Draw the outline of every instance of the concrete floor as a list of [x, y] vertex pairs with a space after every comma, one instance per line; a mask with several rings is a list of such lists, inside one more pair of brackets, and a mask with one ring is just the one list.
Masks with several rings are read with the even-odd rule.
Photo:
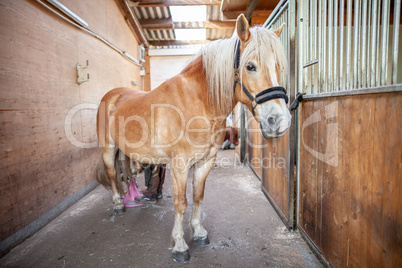
[[[211, 244], [205, 247], [199, 247], [192, 243], [189, 222], [192, 200], [191, 183], [188, 183], [187, 195], [189, 206], [185, 216], [185, 225], [186, 240], [190, 248], [191, 262], [184, 264], [175, 263], [171, 257], [171, 253], [168, 249], [174, 216], [171, 181], [169, 171], [167, 174], [163, 198], [157, 204], [127, 209], [125, 215], [113, 215], [111, 200], [111, 193], [100, 186], [94, 190], [37, 233], [0, 260], [0, 267], [324, 267], [297, 233], [289, 233], [261, 191], [259, 181], [248, 167], [240, 165], [234, 150], [218, 152], [217, 166], [211, 172], [207, 181], [203, 210], [203, 226], [208, 230]], [[141, 190], [143, 187], [143, 174], [137, 179]]]

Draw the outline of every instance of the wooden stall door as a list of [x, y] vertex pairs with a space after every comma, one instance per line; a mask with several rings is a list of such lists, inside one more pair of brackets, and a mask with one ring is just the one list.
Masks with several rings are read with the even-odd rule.
[[289, 130], [284, 136], [270, 140], [263, 140], [262, 157], [262, 190], [277, 212], [287, 227], [293, 228], [293, 217], [289, 217], [289, 202], [293, 202], [289, 195], [290, 191], [293, 191], [293, 184], [290, 185], [289, 180]]
[[289, 152], [289, 130], [284, 136], [270, 140], [265, 140], [262, 136], [258, 122], [254, 118], [252, 114], [247, 109], [246, 125], [247, 129], [246, 148], [246, 161], [250, 167], [261, 181], [261, 187], [263, 192], [285, 224], [289, 228], [293, 228], [294, 222], [293, 209], [289, 210], [290, 204], [293, 208], [294, 196], [294, 183], [293, 185], [294, 176], [291, 177], [291, 181], [289, 181], [289, 161], [290, 157]]
[[262, 165], [261, 156], [261, 145], [262, 139], [259, 125], [250, 111], [247, 108], [247, 118], [246, 122], [247, 130], [247, 137], [246, 142], [247, 150], [246, 159], [250, 167], [254, 172], [260, 181], [262, 176], [261, 163]]
[[303, 101], [301, 113], [299, 195], [298, 227], [318, 249], [326, 260], [334, 267], [402, 267], [402, 201], [400, 187], [402, 183], [401, 169], [402, 142], [401, 129], [402, 107], [402, 92], [384, 93], [315, 99]]

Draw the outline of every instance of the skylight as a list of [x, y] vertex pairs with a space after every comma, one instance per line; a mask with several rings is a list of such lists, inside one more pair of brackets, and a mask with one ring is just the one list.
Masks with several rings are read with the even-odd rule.
[[206, 40], [206, 29], [175, 29], [176, 40], [185, 40], [189, 41], [196, 40]]
[[[172, 17], [172, 22], [191, 22], [206, 21], [207, 11], [206, 6], [169, 6]], [[196, 40], [206, 40], [206, 29], [175, 29], [176, 40], [185, 40], [189, 41]]]
[[169, 6], [172, 17], [173, 22], [181, 22], [200, 21], [204, 21], [206, 20], [206, 16], [207, 10], [206, 6]]

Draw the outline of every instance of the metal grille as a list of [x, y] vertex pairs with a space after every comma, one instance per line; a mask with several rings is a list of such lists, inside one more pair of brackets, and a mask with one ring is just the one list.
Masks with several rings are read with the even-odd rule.
[[[278, 4], [278, 5], [276, 10], [274, 10], [275, 14], [273, 18], [270, 20], [266, 20], [268, 21], [262, 26], [270, 28], [274, 30], [279, 28], [283, 23], [287, 23], [283, 30], [279, 38], [283, 44], [286, 57], [287, 57], [288, 60], [290, 56], [289, 51], [289, 24], [288, 20], [289, 12], [289, 1], [282, 1], [284, 5]], [[281, 75], [280, 79], [280, 83], [283, 87], [288, 88], [288, 77], [287, 72], [282, 72]], [[288, 94], [290, 93], [288, 90]]]
[[[297, 79], [298, 91], [311, 94], [393, 85], [402, 83], [402, 77], [398, 75], [399, 32], [400, 20], [401, 0], [335, 0], [298, 0], [297, 5]], [[275, 12], [266, 22], [266, 26], [275, 28], [288, 21], [288, 1], [282, 1], [279, 5], [282, 9]], [[280, 37], [285, 46], [289, 43], [285, 35]], [[288, 22], [287, 27], [293, 27]]]

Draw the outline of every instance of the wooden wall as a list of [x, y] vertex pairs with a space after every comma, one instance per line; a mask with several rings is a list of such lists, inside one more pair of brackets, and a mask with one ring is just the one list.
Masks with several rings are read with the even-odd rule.
[[261, 146], [262, 138], [259, 125], [257, 121], [254, 118], [251, 112], [246, 108], [247, 114], [246, 122], [247, 132], [247, 137], [246, 141], [247, 151], [246, 158], [250, 167], [251, 167], [260, 179], [262, 174], [261, 165]]
[[289, 152], [288, 148], [289, 142], [289, 131], [284, 136], [270, 140], [264, 140], [264, 147], [262, 150], [262, 190], [271, 200], [277, 207], [277, 212], [280, 214], [284, 221], [288, 221], [289, 185], [289, 176], [288, 172], [289, 162]]
[[402, 194], [401, 190], [402, 178], [402, 136], [401, 129], [402, 107], [402, 92], [326, 98], [302, 102], [301, 110], [301, 126], [302, 130], [300, 154], [300, 177], [298, 227], [306, 234], [320, 251], [325, 259], [335, 267], [402, 267]]
[[[0, 175], [0, 242], [28, 225], [94, 180], [93, 171], [100, 154], [99, 148], [80, 148], [72, 144], [65, 134], [65, 118], [71, 108], [82, 103], [98, 103], [103, 95], [109, 90], [118, 86], [131, 86], [131, 81], [140, 82], [139, 68], [126, 60], [116, 52], [95, 38], [75, 28], [51, 14], [34, 1], [12, 0], [2, 0], [0, 6], [0, 78], [1, 82], [0, 101], [1, 170]], [[64, 4], [87, 22], [92, 30], [104, 37], [119, 48], [137, 57], [137, 41], [124, 19], [123, 15], [115, 1], [107, 0], [88, 1], [74, 0], [62, 0]], [[73, 136], [80, 142], [96, 142], [95, 116], [96, 109], [81, 109], [73, 115], [71, 126]], [[76, 81], [77, 72], [76, 67], [77, 63], [85, 65], [88, 59], [90, 68], [84, 72], [90, 74], [90, 81], [79, 85]]]

